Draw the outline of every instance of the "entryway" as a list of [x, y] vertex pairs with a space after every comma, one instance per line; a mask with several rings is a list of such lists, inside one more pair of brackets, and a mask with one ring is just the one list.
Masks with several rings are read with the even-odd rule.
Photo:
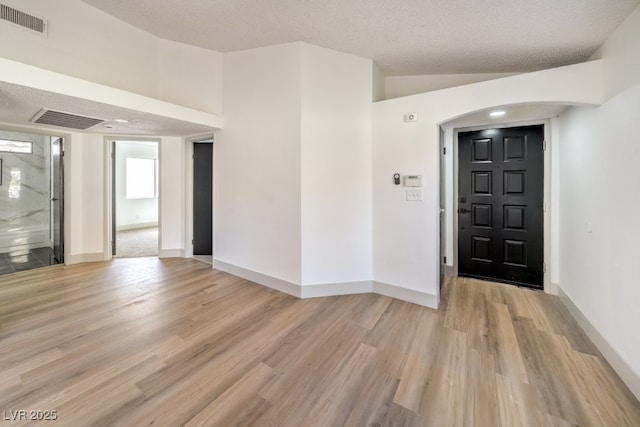
[[200, 141], [194, 141], [193, 146], [193, 255], [195, 258], [208, 263], [212, 263], [213, 251], [213, 146], [212, 138]]
[[119, 257], [129, 257], [158, 256], [159, 239], [158, 230], [159, 209], [158, 204], [158, 143], [154, 141], [112, 141], [111, 145], [112, 155], [112, 194], [111, 225], [112, 255]]
[[543, 289], [544, 259], [543, 233], [544, 217], [544, 125], [464, 131], [458, 134], [458, 275], [515, 284], [539, 289]]

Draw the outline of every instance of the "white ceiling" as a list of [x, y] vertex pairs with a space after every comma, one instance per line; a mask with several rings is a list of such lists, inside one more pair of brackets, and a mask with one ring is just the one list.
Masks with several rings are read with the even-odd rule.
[[640, 4], [640, 0], [253, 0], [82, 0], [87, 3], [159, 37], [224, 52], [258, 47], [293, 41], [303, 41], [374, 60], [387, 75], [525, 72], [582, 62], [588, 59], [622, 21]]

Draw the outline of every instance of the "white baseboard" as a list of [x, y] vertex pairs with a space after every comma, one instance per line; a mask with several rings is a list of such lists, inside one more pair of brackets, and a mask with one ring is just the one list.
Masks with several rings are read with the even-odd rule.
[[101, 262], [106, 261], [105, 254], [101, 252], [102, 253], [96, 253], [80, 254], [70, 255], [65, 257], [65, 264], [68, 265], [83, 263], [92, 262]]
[[635, 396], [640, 400], [640, 378], [633, 369], [613, 348], [609, 343], [592, 324], [561, 287], [558, 287], [558, 295], [561, 301], [568, 309], [572, 315], [601, 353], [608, 362]]
[[374, 285], [373, 281], [357, 281], [355, 282], [347, 282], [323, 284], [307, 285], [301, 286], [301, 297], [304, 298], [321, 297], [356, 294], [369, 293], [374, 292]]
[[453, 277], [455, 274], [454, 266], [450, 265], [445, 265], [444, 270], [445, 277]]
[[430, 294], [414, 290], [380, 282], [374, 282], [374, 292], [383, 295], [435, 309], [437, 309], [439, 304], [439, 299], [437, 295]]
[[158, 255], [159, 258], [174, 258], [178, 257], [180, 258], [184, 257], [184, 250], [182, 249], [160, 249]]
[[213, 268], [217, 269], [299, 298], [307, 298], [368, 293], [375, 293], [435, 309], [438, 307], [438, 296], [379, 282], [371, 281], [362, 281], [309, 285], [300, 285], [240, 267], [214, 258]]
[[242, 278], [296, 297], [301, 298], [301, 287], [297, 284], [280, 279], [260, 273], [250, 270], [216, 259], [213, 260], [213, 268], [217, 269]]
[[152, 222], [139, 223], [120, 225], [116, 226], [116, 231], [123, 231], [137, 229], [143, 228], [156, 227], [157, 227], [159, 222], [156, 221]]

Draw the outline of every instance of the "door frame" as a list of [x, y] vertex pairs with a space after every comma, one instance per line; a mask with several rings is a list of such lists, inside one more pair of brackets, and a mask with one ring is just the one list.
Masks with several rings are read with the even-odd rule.
[[114, 142], [122, 141], [141, 142], [154, 142], [158, 144], [158, 158], [157, 162], [158, 188], [158, 258], [161, 258], [162, 238], [162, 181], [161, 177], [162, 171], [162, 160], [161, 139], [150, 137], [137, 137], [118, 135], [103, 136], [104, 146], [104, 186], [105, 190], [104, 197], [105, 215], [103, 237], [104, 235], [103, 254], [104, 260], [108, 261], [113, 258], [112, 249], [112, 241], [114, 222], [113, 201], [114, 195], [114, 178], [113, 174], [114, 160], [112, 147]]
[[194, 235], [193, 228], [193, 198], [194, 188], [193, 175], [194, 171], [193, 162], [193, 157], [194, 153], [193, 144], [200, 142], [208, 142], [213, 144], [213, 163], [212, 168], [214, 184], [213, 189], [212, 230], [212, 252], [215, 257], [215, 172], [216, 142], [215, 133], [206, 133], [206, 134], [185, 138], [185, 187], [185, 239], [184, 243], [185, 253], [184, 255], [187, 259], [193, 257], [193, 241]]
[[[59, 221], [60, 233], [59, 237], [61, 241], [60, 244], [62, 251], [62, 262], [57, 260], [60, 264], [64, 264], [66, 259], [65, 242], [66, 225], [65, 214], [65, 161], [66, 141], [64, 137], [51, 135], [49, 138], [50, 148], [50, 204], [50, 219], [51, 227], [50, 234], [53, 252], [56, 254], [55, 248], [54, 223], [55, 216], [53, 207], [54, 187], [54, 179], [61, 179], [61, 183], [59, 203]], [[54, 138], [60, 140], [59, 167], [59, 178], [54, 175], [54, 157], [53, 152]]]
[[459, 171], [458, 134], [464, 132], [492, 129], [499, 129], [523, 126], [544, 125], [544, 139], [545, 149], [543, 157], [543, 167], [544, 171], [543, 184], [543, 264], [543, 291], [546, 293], [557, 294], [557, 285], [552, 284], [551, 279], [551, 199], [552, 195], [551, 176], [552, 159], [551, 155], [553, 143], [552, 138], [553, 131], [550, 119], [541, 120], [514, 122], [506, 122], [469, 127], [453, 128], [453, 205], [452, 212], [449, 216], [453, 223], [453, 275], [458, 278], [458, 268], [459, 264], [458, 255], [458, 190]]

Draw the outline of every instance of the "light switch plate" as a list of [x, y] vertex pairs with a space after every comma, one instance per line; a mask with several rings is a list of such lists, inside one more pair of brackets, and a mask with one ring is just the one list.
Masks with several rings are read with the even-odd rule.
[[422, 201], [423, 199], [423, 190], [421, 189], [407, 189], [406, 192], [406, 200], [409, 201]]

